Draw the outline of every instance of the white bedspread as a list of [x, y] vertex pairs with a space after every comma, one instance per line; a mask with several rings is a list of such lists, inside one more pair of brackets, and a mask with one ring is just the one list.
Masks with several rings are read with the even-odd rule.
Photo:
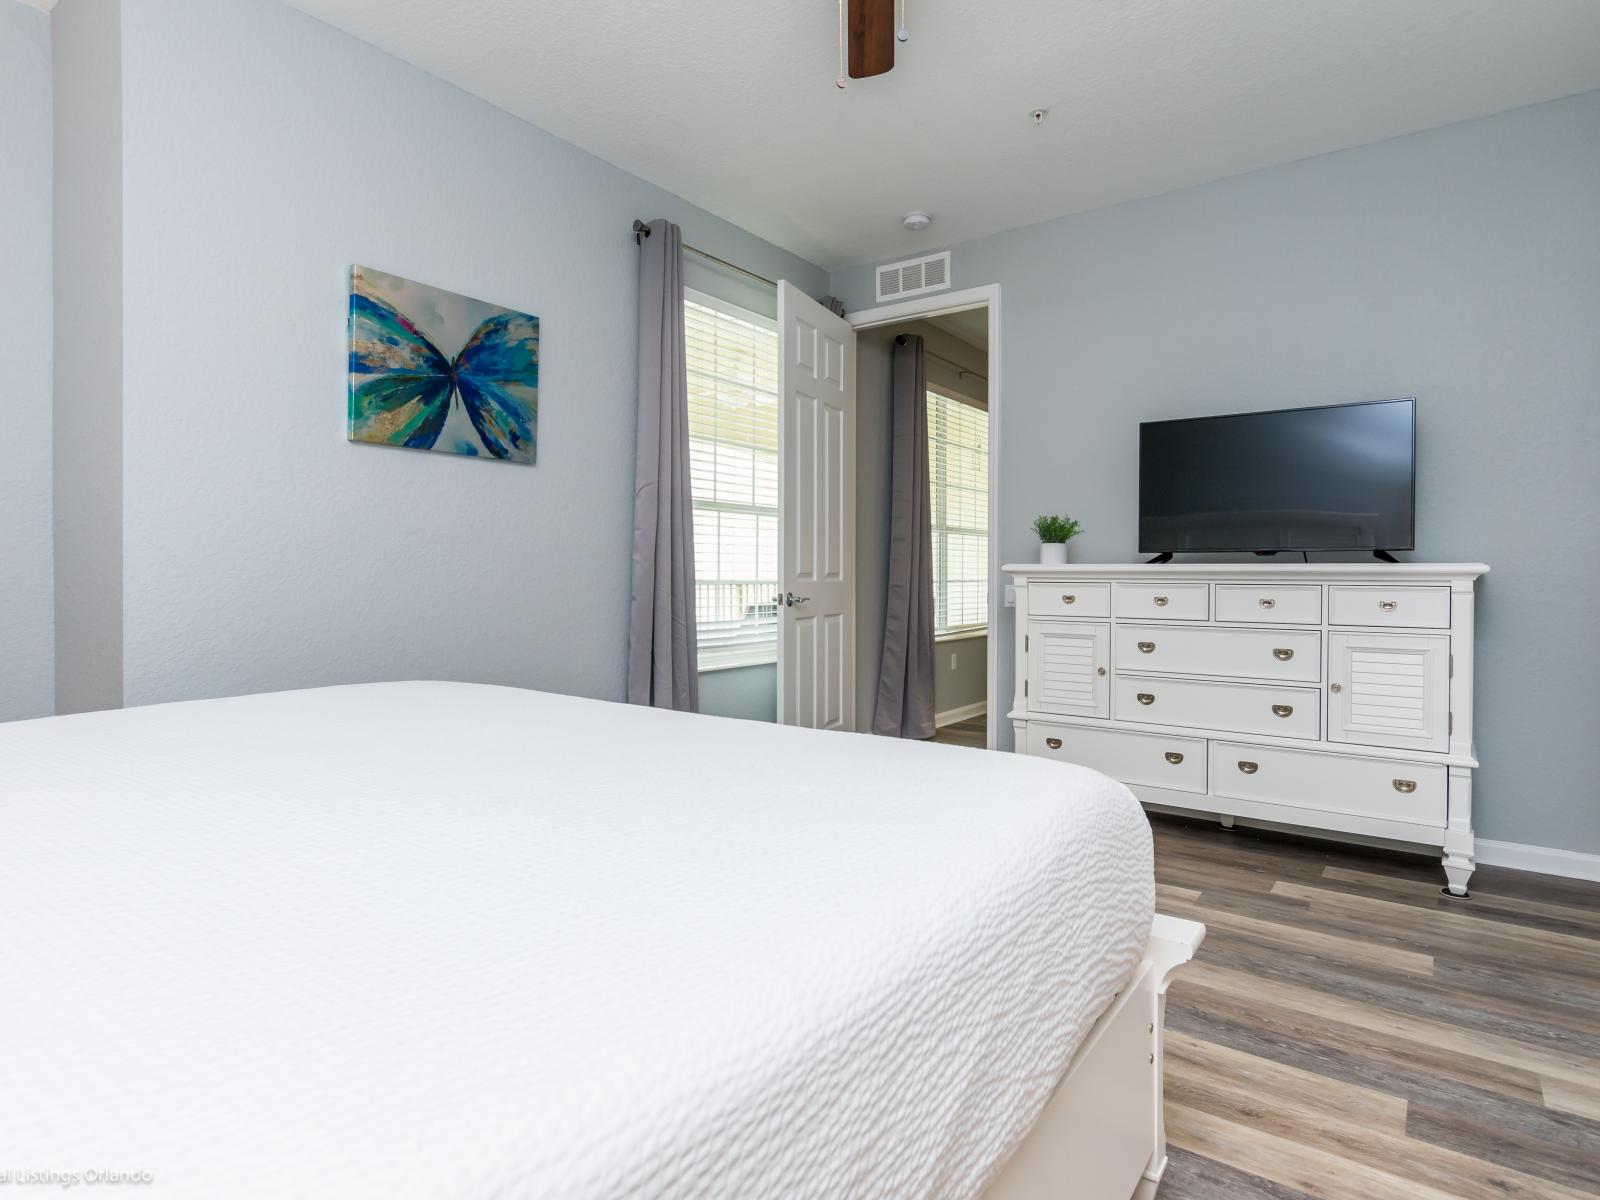
[[1153, 915], [1149, 825], [1125, 788], [1091, 771], [1009, 755], [658, 712], [511, 689], [443, 683], [401, 683], [283, 693], [0, 725], [0, 1172], [148, 1172], [150, 1184], [113, 1192], [172, 1197], [974, 1197], [1035, 1119], [1083, 1035], [1137, 965]]

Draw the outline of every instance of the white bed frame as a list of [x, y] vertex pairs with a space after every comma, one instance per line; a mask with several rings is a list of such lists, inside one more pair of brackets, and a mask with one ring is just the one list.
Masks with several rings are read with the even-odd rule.
[[984, 1195], [984, 1200], [1145, 1200], [1154, 1197], [1167, 1164], [1163, 1111], [1163, 1042], [1166, 993], [1173, 971], [1192, 959], [1206, 933], [1203, 924], [1159, 914], [1154, 917], [1149, 944], [1131, 982], [1092, 1028], [1037, 1122]]

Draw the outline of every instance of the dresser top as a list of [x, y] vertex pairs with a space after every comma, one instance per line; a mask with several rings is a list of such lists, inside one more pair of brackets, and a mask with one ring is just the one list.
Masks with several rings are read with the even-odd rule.
[[1294, 579], [1389, 583], [1423, 580], [1472, 580], [1489, 572], [1490, 568], [1484, 563], [1373, 563], [1243, 563], [1085, 564], [1050, 565], [1034, 563], [1008, 564], [1001, 568], [1005, 574], [1047, 578], [1171, 579]]

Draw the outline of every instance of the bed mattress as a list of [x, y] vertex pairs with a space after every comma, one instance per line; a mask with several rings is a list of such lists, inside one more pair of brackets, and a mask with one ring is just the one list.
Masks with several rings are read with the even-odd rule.
[[150, 1196], [967, 1197], [979, 1195], [1036, 1118], [1085, 1033], [1134, 971], [1152, 921], [1150, 828], [1129, 792], [1100, 774], [1040, 759], [655, 711], [509, 688], [417, 682], [316, 689], [0, 725], [0, 947], [0, 1172], [129, 1176]]

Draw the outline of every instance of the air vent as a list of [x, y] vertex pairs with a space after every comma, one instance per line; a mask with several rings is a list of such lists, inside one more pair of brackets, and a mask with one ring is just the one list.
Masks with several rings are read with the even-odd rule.
[[950, 251], [938, 254], [881, 266], [876, 269], [876, 298], [879, 303], [946, 289], [950, 286], [949, 270]]

